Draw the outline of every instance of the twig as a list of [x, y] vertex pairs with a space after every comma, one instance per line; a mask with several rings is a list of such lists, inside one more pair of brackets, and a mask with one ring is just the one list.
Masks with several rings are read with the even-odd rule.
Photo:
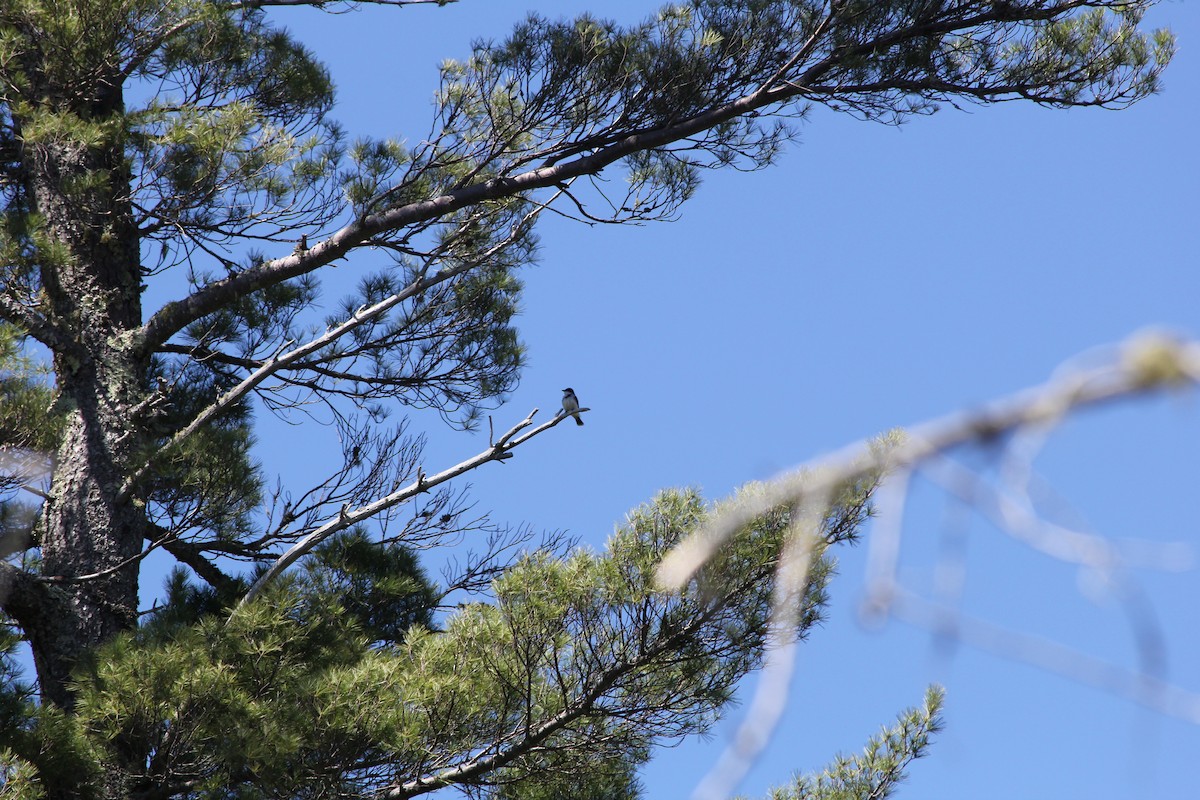
[[532, 425], [534, 416], [539, 411], [535, 407], [527, 417], [514, 426], [486, 449], [474, 456], [432, 476], [427, 476], [419, 469], [416, 481], [392, 493], [354, 509], [344, 508], [336, 515], [304, 537], [278, 558], [250, 589], [240, 603], [239, 608], [255, 599], [268, 583], [292, 564], [330, 536], [364, 521], [385, 510], [407, 501], [415, 496], [491, 461], [501, 462], [513, 457], [512, 450], [563, 421], [566, 416], [556, 416], [518, 437], [518, 433]]
[[[1200, 723], [1200, 695], [1167, 683], [1157, 674], [1159, 631], [1148, 622], [1141, 595], [1132, 591], [1127, 598], [1144, 665], [1138, 671], [1122, 668], [1054, 643], [962, 616], [943, 604], [933, 604], [902, 588], [896, 578], [903, 514], [911, 478], [919, 469], [941, 474], [943, 486], [978, 508], [1016, 538], [1053, 557], [1110, 574], [1127, 563], [1123, 550], [1102, 537], [1053, 523], [1039, 517], [1027, 499], [1033, 459], [1048, 432], [1070, 414], [1086, 407], [1200, 383], [1200, 342], [1183, 341], [1158, 333], [1137, 334], [1118, 348], [1108, 364], [1059, 374], [1043, 385], [971, 413], [958, 414], [919, 425], [891, 447], [863, 441], [816, 460], [727, 505], [703, 528], [670, 551], [658, 567], [658, 583], [667, 590], [679, 590], [737, 530], [761, 515], [786, 504], [799, 510], [802, 518], [781, 554], [771, 612], [773, 624], [786, 624], [796, 612], [785, 607], [788, 588], [805, 579], [811, 560], [808, 546], [815, 520], [825, 513], [839, 487], [875, 474], [885, 476], [875, 496], [878, 515], [867, 556], [867, 593], [863, 610], [874, 615], [889, 614], [942, 631], [952, 618], [954, 637], [1114, 692], [1163, 713]], [[776, 727], [795, 665], [794, 641], [784, 639], [781, 646], [767, 651], [763, 677], [746, 720], [716, 766], [696, 789], [696, 797], [726, 796], [761, 751]], [[988, 444], [1030, 429], [1032, 437], [1013, 436], [1020, 453], [1010, 453], [1001, 477], [1012, 482], [1003, 491], [981, 486], [975, 476], [946, 457], [947, 451], [973, 443]], [[1159, 561], [1178, 553], [1179, 548], [1168, 545], [1158, 548]]]
[[890, 473], [910, 471], [948, 450], [970, 443], [994, 441], [1016, 429], [1058, 421], [1078, 409], [1200, 382], [1200, 342], [1183, 341], [1158, 333], [1138, 334], [1121, 347], [1116, 362], [1069, 375], [993, 404], [973, 413], [957, 414], [928, 422], [905, 432], [904, 441], [892, 447], [881, 448], [866, 439], [818, 459], [766, 484], [763, 491], [724, 508], [705, 526], [669, 552], [658, 568], [658, 580], [665, 589], [680, 588], [734, 532], [755, 518], [778, 506], [804, 502], [879, 469]]

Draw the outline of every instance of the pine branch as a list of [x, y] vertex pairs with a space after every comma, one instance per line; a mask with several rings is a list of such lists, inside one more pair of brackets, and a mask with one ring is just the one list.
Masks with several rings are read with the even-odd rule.
[[[727, 586], [720, 598], [712, 597], [706, 608], [691, 615], [686, 623], [669, 633], [661, 634], [652, 641], [644, 638], [634, 657], [616, 660], [588, 677], [588, 684], [557, 713], [534, 726], [526, 719], [524, 726], [488, 745], [481, 754], [462, 763], [384, 789], [375, 796], [387, 800], [400, 800], [432, 792], [449, 785], [468, 785], [484, 776], [490, 776], [521, 758], [542, 748], [553, 737], [589, 714], [597, 713], [599, 703], [606, 693], [618, 688], [621, 681], [643, 669], [652, 669], [654, 665], [678, 652], [691, 637], [699, 636], [705, 627], [713, 621], [729, 603], [751, 591], [748, 585]], [[647, 623], [638, 626], [644, 636], [649, 632]]]
[[923, 82], [902, 74], [859, 86], [819, 84], [822, 79], [872, 56], [910, 42], [923, 41], [1004, 23], [1027, 24], [1055, 20], [1083, 8], [1122, 8], [1125, 3], [1065, 0], [1059, 3], [983, 4], [975, 15], [922, 18], [857, 43], [832, 45], [827, 54], [795, 75], [784, 74], [814, 51], [823, 34], [827, 38], [838, 26], [817, 27], [816, 39], [809, 37], [768, 79], [746, 89], [744, 93], [679, 120], [648, 128], [606, 126], [603, 137], [586, 142], [587, 149], [568, 161], [555, 161], [562, 153], [577, 153], [580, 142], [561, 141], [542, 166], [516, 174], [479, 180], [438, 195], [359, 218], [303, 252], [275, 259], [208, 285], [181, 300], [166, 304], [148, 320], [141, 333], [142, 348], [151, 352], [188, 324], [259, 290], [327, 266], [353, 250], [406, 227], [429, 222], [473, 205], [519, 196], [581, 177], [597, 175], [614, 163], [637, 153], [658, 150], [693, 137], [737, 118], [753, 116], [770, 107], [780, 107], [797, 98], [808, 98], [855, 107], [864, 101], [855, 98], [856, 91], [869, 91], [868, 99], [891, 92], [934, 95], [947, 92], [991, 101], [1018, 96], [1059, 105], [1107, 105], [1132, 99], [1131, 90], [1117, 93], [1114, 97], [1047, 97], [1037, 91], [1058, 83], [1031, 77], [1030, 82], [974, 85], [932, 80]]
[[[572, 161], [532, 170], [504, 180], [491, 179], [427, 199], [369, 216], [344, 227], [308, 250], [270, 261], [208, 285], [183, 300], [168, 303], [152, 316], [143, 328], [140, 336], [143, 350], [153, 350], [187, 325], [227, 305], [240, 297], [327, 266], [378, 236], [412, 225], [436, 219], [468, 207], [513, 197], [537, 189], [555, 186], [581, 176], [595, 174], [627, 155], [676, 141], [780, 99], [779, 93], [770, 93], [769, 98], [752, 105], [747, 97], [696, 118], [687, 123], [633, 135], [624, 140]], [[449, 277], [439, 273], [421, 281], [420, 289], [424, 290]]]
[[535, 728], [525, 731], [523, 736], [511, 747], [498, 747], [495, 751], [457, 766], [392, 787], [380, 793], [379, 797], [389, 800], [399, 800], [424, 794], [451, 784], [462, 784], [501, 768], [541, 745], [553, 735], [589, 712], [595, 703], [623, 677], [659, 655], [665, 650], [665, 646], [654, 650], [647, 651], [643, 659], [619, 664], [603, 674], [593, 687], [570, 706]]
[[0, 291], [0, 318], [16, 326], [42, 344], [57, 352], [65, 351], [69, 345], [69, 340], [62, 328], [19, 302], [7, 293]]
[[[519, 436], [519, 432], [533, 424], [533, 418], [539, 410], [535, 408], [526, 418], [513, 427], [485, 450], [466, 460], [432, 476], [426, 476], [419, 470], [416, 481], [383, 497], [354, 509], [344, 508], [339, 513], [303, 538], [277, 559], [249, 590], [239, 605], [245, 605], [257, 597], [269, 582], [327, 538], [373, 517], [381, 512], [407, 501], [439, 485], [492, 461], [502, 462], [513, 457], [512, 450], [568, 418], [560, 414]], [[590, 409], [579, 409], [583, 412]]]
[[[895, 725], [870, 738], [860, 755], [840, 756], [819, 775], [798, 776], [789, 788], [771, 793], [772, 800], [839, 800], [843, 798], [856, 798], [860, 800], [882, 800], [891, 796], [906, 776], [906, 771], [913, 761], [924, 756], [934, 736], [942, 730], [943, 722], [940, 714], [945, 693], [940, 687], [930, 686], [927, 691], [923, 707], [910, 709], [900, 715]], [[707, 796], [698, 792], [698, 800]]]
[[[514, 223], [508, 235], [496, 242], [476, 258], [468, 259], [430, 275], [422, 273], [419, 278], [403, 289], [369, 306], [360, 307], [340, 324], [327, 329], [325, 333], [287, 352], [275, 356], [257, 365], [253, 372], [196, 415], [185, 427], [175, 433], [170, 440], [147, 458], [126, 480], [122, 487], [120, 496], [126, 496], [166, 453], [238, 403], [270, 377], [286, 369], [304, 369], [307, 356], [314, 354], [355, 330], [381, 317], [388, 311], [406, 301], [419, 296], [436, 286], [474, 269], [525, 235], [544, 209], [545, 205], [537, 205]], [[298, 247], [293, 258], [312, 251]], [[364, 377], [346, 376], [356, 380], [370, 381]]]

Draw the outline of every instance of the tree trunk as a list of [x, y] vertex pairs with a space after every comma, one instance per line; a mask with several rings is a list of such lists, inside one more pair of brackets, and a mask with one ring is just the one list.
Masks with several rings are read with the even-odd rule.
[[52, 345], [58, 405], [68, 413], [67, 429], [57, 454], [50, 491], [39, 526], [43, 576], [49, 583], [63, 617], [29, 632], [44, 699], [68, 709], [73, 704], [68, 679], [84, 653], [136, 624], [137, 599], [137, 561], [146, 525], [142, 504], [132, 497], [121, 497], [121, 487], [142, 444], [137, 409], [146, 391], [147, 364], [136, 348], [135, 334], [141, 323], [139, 244], [130, 204], [130, 182], [118, 120], [124, 108], [117, 81], [106, 96], [91, 99], [86, 108], [53, 113], [66, 124], [77, 122], [105, 132], [99, 142], [59, 131], [25, 147], [29, 194], [55, 248], [45, 247], [39, 258], [48, 317], [58, 324], [61, 340]]

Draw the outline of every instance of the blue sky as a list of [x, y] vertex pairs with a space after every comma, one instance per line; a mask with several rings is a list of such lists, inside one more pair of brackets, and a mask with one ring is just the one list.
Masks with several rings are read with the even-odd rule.
[[[1200, 3], [1164, 2], [1149, 23], [1173, 27], [1180, 52], [1165, 76], [1163, 93], [1124, 112], [1055, 111], [1019, 104], [945, 111], [895, 129], [816, 110], [776, 167], [756, 174], [712, 173], [676, 223], [594, 229], [561, 220], [545, 220], [540, 264], [527, 271], [521, 330], [530, 357], [521, 385], [493, 416], [501, 430], [540, 406], [542, 418], [557, 408], [561, 387], [572, 385], [591, 412], [584, 427], [559, 426], [504, 463], [471, 474], [471, 497], [497, 521], [568, 531], [598, 548], [627, 511], [667, 486], [698, 486], [712, 499], [863, 437], [972, 406], [1045, 380], [1062, 361], [1151, 325], [1200, 336], [1198, 252], [1200, 172], [1194, 134], [1200, 119]], [[830, 621], [802, 647], [783, 726], [740, 790], [751, 797], [862, 743], [935, 680], [947, 686], [946, 729], [899, 796], [927, 799], [1193, 797], [1200, 727], [1138, 708], [1127, 700], [1002, 657], [964, 647], [940, 648], [928, 631], [894, 622], [868, 631], [856, 619], [863, 582], [862, 549], [842, 552]], [[337, 116], [352, 133], [419, 138], [426, 130], [440, 60], [465, 55], [473, 37], [501, 37], [528, 9], [561, 16], [586, 10], [631, 23], [654, 10], [654, 3], [613, 0], [607, 3], [462, 0], [444, 8], [375, 9], [339, 16], [283, 8], [273, 13], [330, 65], [339, 89]], [[1038, 464], [1050, 483], [1104, 535], [1195, 543], [1200, 412], [1195, 396], [1183, 395], [1086, 414], [1064, 426]], [[963, 611], [1132, 667], [1138, 655], [1120, 605], [1081, 593], [1078, 571], [1037, 555], [976, 519], [967, 532], [970, 568]], [[1169, 678], [1200, 693], [1200, 652], [1192, 611], [1200, 605], [1200, 577], [1194, 571], [1136, 574], [1165, 632]], [[722, 724], [708, 742], [692, 742], [659, 754], [644, 775], [648, 798], [681, 798], [720, 754], [732, 728]], [[945, 499], [923, 488], [905, 521], [903, 568], [915, 586], [927, 586], [944, 526]], [[429, 473], [483, 448], [487, 434], [453, 434], [424, 419], [431, 433]], [[296, 431], [266, 426], [260, 454], [268, 468], [294, 469]]]

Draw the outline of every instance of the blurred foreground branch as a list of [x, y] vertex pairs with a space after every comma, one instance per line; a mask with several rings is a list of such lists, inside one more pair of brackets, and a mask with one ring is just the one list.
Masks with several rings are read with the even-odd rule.
[[[820, 513], [833, 502], [841, 486], [884, 475], [876, 500], [876, 524], [869, 539], [864, 614], [873, 619], [892, 617], [935, 630], [943, 636], [1059, 673], [1073, 680], [1110, 691], [1155, 710], [1200, 724], [1200, 695], [1173, 685], [1163, 679], [1161, 637], [1142, 593], [1132, 586], [1125, 569], [1136, 566], [1175, 571], [1192, 564], [1192, 549], [1187, 544], [1139, 542], [1131, 549], [1094, 533], [1047, 520], [1037, 511], [1030, 492], [1034, 479], [1033, 462], [1051, 432], [1069, 416], [1088, 407], [1200, 385], [1200, 343], [1156, 332], [1139, 333], [1111, 350], [1096, 364], [1067, 363], [1045, 384], [972, 411], [937, 419], [879, 440], [863, 441], [809, 462], [724, 506], [705, 526], [666, 555], [657, 571], [660, 585], [673, 591], [684, 585], [742, 527], [777, 507], [797, 508], [791, 543], [781, 554], [775, 580], [785, 585], [802, 580]], [[1139, 660], [1137, 670], [1115, 665], [1057, 643], [965, 616], [950, 604], [930, 601], [903, 587], [897, 576], [904, 510], [912, 479], [919, 472], [987, 517], [1001, 530], [1046, 555], [1076, 565], [1122, 589], [1119, 596], [1135, 629]], [[794, 640], [784, 637], [770, 650], [764, 673], [746, 718], [723, 758], [697, 790], [696, 797], [727, 797], [770, 738], [781, 713], [795, 666]], [[971, 445], [992, 445], [1001, 456], [996, 484], [948, 457], [954, 450]], [[786, 606], [775, 608], [777, 630], [788, 631]]]

